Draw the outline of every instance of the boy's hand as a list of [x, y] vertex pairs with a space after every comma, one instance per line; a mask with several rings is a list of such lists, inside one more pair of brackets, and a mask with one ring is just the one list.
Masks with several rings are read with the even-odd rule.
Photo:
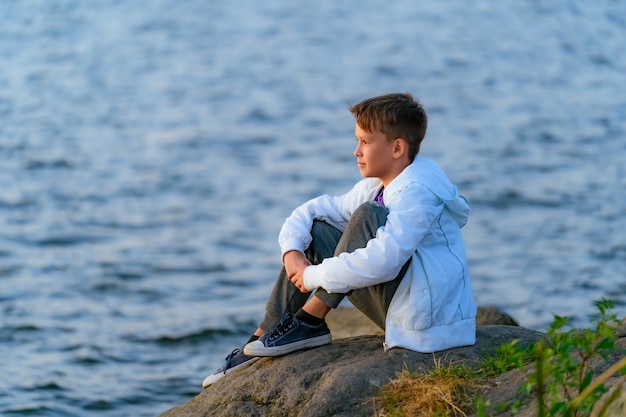
[[283, 260], [288, 279], [303, 293], [310, 292], [304, 285], [304, 271], [311, 263], [301, 251], [293, 250], [288, 252], [284, 255]]

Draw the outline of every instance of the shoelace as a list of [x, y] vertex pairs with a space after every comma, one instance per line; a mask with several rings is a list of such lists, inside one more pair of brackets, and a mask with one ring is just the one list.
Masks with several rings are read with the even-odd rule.
[[293, 328], [296, 324], [293, 315], [285, 315], [281, 320], [277, 327], [273, 330], [272, 330], [268, 336], [268, 340], [274, 340], [281, 336]]
[[240, 348], [236, 348], [225, 358], [226, 362], [226, 363], [223, 368], [224, 370], [224, 374], [226, 374], [226, 372], [230, 367], [233, 357], [240, 353], [243, 350]]

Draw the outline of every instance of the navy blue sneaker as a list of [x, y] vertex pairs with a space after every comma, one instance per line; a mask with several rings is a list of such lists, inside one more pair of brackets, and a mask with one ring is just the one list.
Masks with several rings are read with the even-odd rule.
[[279, 356], [287, 354], [297, 350], [316, 347], [332, 343], [332, 339], [330, 331], [325, 322], [316, 326], [312, 326], [303, 322], [291, 314], [287, 313], [283, 317], [278, 325], [271, 331], [263, 335], [257, 340], [247, 344], [244, 348], [244, 354], [251, 356]]
[[214, 373], [208, 376], [203, 380], [202, 387], [206, 388], [227, 374], [237, 369], [245, 364], [250, 364], [261, 358], [252, 356], [248, 356], [243, 353], [243, 348], [240, 347], [233, 350], [226, 358], [226, 363]]

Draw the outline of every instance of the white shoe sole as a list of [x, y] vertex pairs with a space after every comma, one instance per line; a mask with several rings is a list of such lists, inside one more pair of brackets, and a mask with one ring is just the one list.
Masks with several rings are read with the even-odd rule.
[[263, 357], [272, 356], [280, 356], [299, 350], [317, 347], [331, 343], [332, 337], [330, 333], [329, 334], [323, 335], [313, 338], [291, 343], [287, 345], [270, 347], [265, 347], [261, 341], [255, 341], [247, 344], [244, 348], [244, 354], [248, 356], [259, 356]]
[[260, 357], [255, 357], [241, 364], [234, 367], [230, 368], [224, 372], [219, 372], [208, 376], [203, 380], [202, 385], [203, 389], [204, 389], [211, 385], [223, 377], [231, 372], [244, 367], [253, 363], [260, 359]]

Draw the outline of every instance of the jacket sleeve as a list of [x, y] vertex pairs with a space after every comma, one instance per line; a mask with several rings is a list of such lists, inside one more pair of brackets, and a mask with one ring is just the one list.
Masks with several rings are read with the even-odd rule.
[[323, 195], [308, 201], [295, 209], [285, 221], [280, 231], [278, 241], [283, 255], [290, 250], [296, 250], [303, 251], [307, 249], [312, 240], [310, 232], [314, 220], [323, 220], [343, 232], [347, 225], [350, 217], [355, 209], [365, 201], [371, 200], [380, 187], [380, 180], [365, 179], [360, 181], [346, 193], [340, 196]]
[[347, 292], [353, 289], [362, 288], [389, 281], [395, 278], [404, 264], [417, 249], [421, 241], [428, 233], [433, 223], [441, 214], [444, 204], [428, 187], [416, 182], [410, 182], [401, 189], [385, 194], [386, 205], [389, 211], [386, 224], [378, 230], [375, 238], [370, 240], [366, 247], [350, 253], [344, 253], [336, 257], [325, 259], [321, 264], [307, 267], [304, 276], [304, 282], [307, 289], [323, 288], [330, 292]]
[[312, 240], [310, 233], [314, 219], [323, 220], [343, 231], [347, 225], [347, 221], [342, 214], [340, 209], [343, 196], [335, 197], [327, 195], [323, 195], [308, 201], [295, 209], [285, 221], [280, 231], [278, 241], [283, 255], [290, 250], [297, 250], [303, 252], [307, 249]]

